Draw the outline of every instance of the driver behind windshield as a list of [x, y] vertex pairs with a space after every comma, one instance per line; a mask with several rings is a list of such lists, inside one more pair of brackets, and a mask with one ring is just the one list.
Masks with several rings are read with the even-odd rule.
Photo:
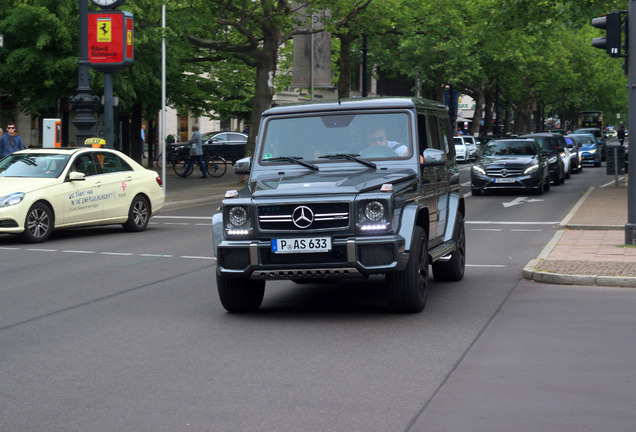
[[399, 156], [408, 156], [408, 147], [398, 142], [394, 141], [387, 141], [386, 127], [378, 126], [367, 131], [367, 144], [372, 147], [379, 146], [386, 146], [390, 148]]

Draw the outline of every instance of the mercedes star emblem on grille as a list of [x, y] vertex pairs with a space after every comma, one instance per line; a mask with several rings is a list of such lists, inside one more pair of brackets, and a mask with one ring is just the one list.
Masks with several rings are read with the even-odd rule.
[[502, 169], [500, 174], [501, 174], [502, 177], [507, 177], [509, 173], [508, 173], [507, 169]]
[[308, 228], [312, 223], [314, 219], [314, 215], [312, 210], [306, 206], [299, 206], [293, 211], [292, 216], [292, 220], [295, 226], [302, 229]]

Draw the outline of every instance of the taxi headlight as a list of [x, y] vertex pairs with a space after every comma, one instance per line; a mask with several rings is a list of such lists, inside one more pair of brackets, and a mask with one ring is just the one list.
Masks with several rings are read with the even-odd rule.
[[558, 157], [556, 156], [551, 156], [548, 160], [549, 163], [552, 164], [556, 163], [558, 159]]
[[5, 207], [7, 207], [19, 204], [23, 199], [25, 195], [24, 193], [14, 193], [9, 195], [1, 197], [0, 198], [0, 208]]

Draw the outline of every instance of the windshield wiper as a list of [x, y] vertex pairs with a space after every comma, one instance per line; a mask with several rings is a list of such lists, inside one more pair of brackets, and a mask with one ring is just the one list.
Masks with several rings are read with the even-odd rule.
[[270, 162], [285, 161], [295, 163], [317, 171], [319, 171], [319, 167], [311, 163], [302, 161], [303, 158], [298, 156], [282, 156], [278, 157], [263, 159], [262, 162]]
[[334, 159], [345, 159], [355, 161], [361, 164], [374, 168], [376, 168], [377, 165], [373, 162], [363, 159], [359, 158], [360, 154], [329, 154], [327, 155], [319, 156], [319, 158]]

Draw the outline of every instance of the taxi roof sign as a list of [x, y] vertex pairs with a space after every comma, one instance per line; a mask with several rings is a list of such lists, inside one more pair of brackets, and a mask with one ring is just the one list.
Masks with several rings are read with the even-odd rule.
[[106, 140], [102, 138], [96, 137], [94, 138], [89, 138], [85, 140], [85, 144], [86, 146], [90, 146], [93, 148], [101, 148], [106, 146]]

